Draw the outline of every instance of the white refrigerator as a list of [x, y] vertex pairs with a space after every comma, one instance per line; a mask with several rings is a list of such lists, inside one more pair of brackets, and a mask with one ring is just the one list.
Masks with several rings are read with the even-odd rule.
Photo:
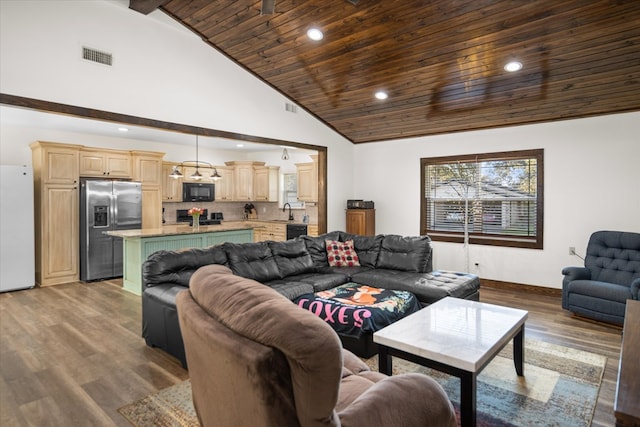
[[0, 292], [30, 288], [35, 286], [34, 197], [33, 172], [30, 166], [0, 165]]

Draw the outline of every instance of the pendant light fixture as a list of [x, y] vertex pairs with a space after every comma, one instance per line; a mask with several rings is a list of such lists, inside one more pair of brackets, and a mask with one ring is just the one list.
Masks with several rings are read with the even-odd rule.
[[289, 158], [290, 158], [286, 147], [284, 147], [283, 150], [281, 158], [283, 160], [289, 160]]
[[189, 179], [199, 181], [206, 177], [200, 171], [200, 169], [211, 169], [212, 172], [209, 178], [215, 182], [219, 181], [222, 177], [218, 172], [216, 167], [215, 167], [210, 163], [199, 160], [199, 138], [196, 134], [196, 161], [184, 161], [179, 164], [174, 166], [171, 173], [168, 175], [172, 178], [177, 179], [184, 177], [183, 171], [185, 166], [195, 167], [195, 171], [189, 176]]
[[199, 169], [199, 148], [198, 135], [196, 135], [196, 157], [195, 166], [196, 170], [191, 174], [190, 178], [194, 180], [201, 180], [202, 178], [202, 174], [200, 174]]
[[178, 179], [183, 177], [183, 175], [179, 169], [179, 167], [177, 164], [173, 169], [170, 175], [169, 175], [171, 178]]
[[215, 182], [220, 180], [221, 178], [222, 180], [222, 176], [218, 173], [217, 168], [214, 167], [213, 172], [211, 176], [211, 179]]

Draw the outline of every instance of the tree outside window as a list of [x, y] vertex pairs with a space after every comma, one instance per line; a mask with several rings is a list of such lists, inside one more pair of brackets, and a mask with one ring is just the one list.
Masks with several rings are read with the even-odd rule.
[[422, 197], [421, 202], [421, 234], [428, 234], [433, 240], [478, 244], [507, 246], [543, 249], [543, 149], [511, 152], [477, 154], [452, 157], [421, 158]]

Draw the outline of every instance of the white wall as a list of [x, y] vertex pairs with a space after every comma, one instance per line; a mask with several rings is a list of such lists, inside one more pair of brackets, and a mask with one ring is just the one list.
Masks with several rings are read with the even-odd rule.
[[[0, 92], [8, 94], [184, 124], [328, 147], [328, 192], [333, 196], [328, 202], [328, 228], [333, 229], [344, 228], [344, 200], [350, 197], [353, 154], [352, 144], [300, 108], [298, 115], [284, 111], [286, 98], [236, 65], [159, 10], [146, 16], [128, 9], [128, 0], [104, 1], [39, 1], [1, 0], [0, 8]], [[111, 53], [114, 59], [112, 68], [80, 59], [83, 45]], [[6, 140], [2, 144], [24, 144], [19, 138]], [[131, 148], [142, 148], [137, 141]], [[6, 152], [25, 151], [20, 148]]]
[[[376, 201], [378, 233], [419, 234], [419, 158], [424, 157], [537, 148], [545, 148], [545, 250], [511, 249], [476, 245], [471, 248], [471, 263], [479, 262], [477, 273], [486, 278], [559, 288], [563, 265], [579, 265], [582, 261], [567, 254], [570, 245], [583, 254], [589, 234], [596, 229], [640, 230], [638, 160], [640, 156], [640, 112], [585, 119], [359, 145], [355, 146], [302, 110], [297, 116], [284, 111], [284, 97], [225, 58], [159, 11], [146, 16], [128, 9], [128, 0], [100, 1], [41, 1], [1, 0], [0, 5], [0, 92], [9, 94], [185, 124], [328, 147], [328, 230], [344, 229], [345, 199], [362, 198]], [[40, 139], [100, 146], [166, 151], [169, 159], [180, 160], [185, 147], [33, 129], [1, 126], [2, 157], [30, 164], [29, 142]], [[464, 257], [461, 245], [435, 242], [435, 267], [449, 269], [463, 269]], [[79, 59], [82, 45], [113, 53], [115, 66], [109, 68]], [[204, 151], [215, 164], [222, 154]]]
[[[606, 229], [640, 232], [640, 113], [636, 112], [575, 120], [451, 134], [355, 146], [354, 194], [359, 198], [375, 201], [377, 232], [416, 235], [420, 230], [420, 158], [467, 154], [544, 148], [544, 250], [536, 250], [470, 245], [471, 271], [489, 279], [559, 288], [562, 280], [561, 269], [569, 265], [583, 265], [581, 260], [568, 254], [568, 246], [574, 246], [578, 254], [584, 255], [589, 236], [593, 231]], [[462, 244], [434, 242], [435, 268], [465, 270], [465, 260]], [[477, 261], [479, 268], [473, 266]]]

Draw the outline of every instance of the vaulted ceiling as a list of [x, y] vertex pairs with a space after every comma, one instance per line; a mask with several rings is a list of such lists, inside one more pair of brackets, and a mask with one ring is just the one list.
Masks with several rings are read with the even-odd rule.
[[[441, 0], [421, 1], [399, 0], [276, 0], [273, 14], [261, 14], [261, 0], [130, 0], [130, 8], [147, 14], [158, 8], [197, 34], [207, 43], [270, 85], [354, 143], [359, 143], [581, 117], [640, 109], [640, 1], [530, 0], [499, 1], [479, 0]], [[312, 27], [323, 30], [324, 38], [319, 41], [310, 40], [305, 33]], [[502, 67], [514, 59], [524, 65], [520, 71], [509, 73]], [[388, 99], [380, 100], [373, 96], [380, 89], [388, 94]]]

